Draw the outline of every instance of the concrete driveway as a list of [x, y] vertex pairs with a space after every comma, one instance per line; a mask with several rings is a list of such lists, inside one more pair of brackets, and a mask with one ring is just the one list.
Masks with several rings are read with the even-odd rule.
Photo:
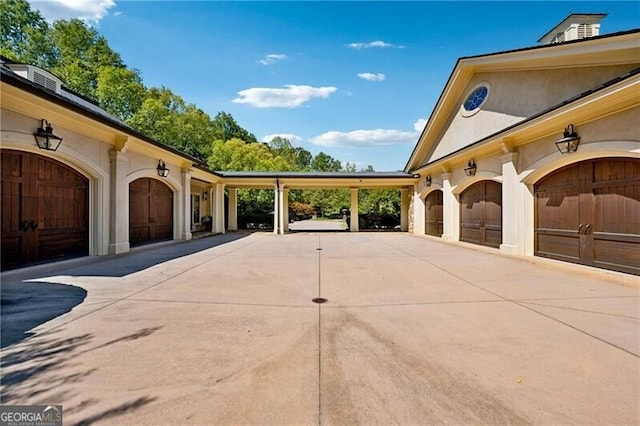
[[319, 220], [310, 219], [306, 220], [303, 220], [290, 223], [288, 226], [289, 231], [317, 231], [315, 232], [330, 231], [334, 232], [337, 231], [347, 231], [347, 223], [340, 220]]
[[[639, 278], [542, 260], [508, 258], [491, 250], [398, 233], [298, 233], [281, 236], [259, 232], [251, 235], [233, 234], [146, 248], [123, 256], [85, 260], [2, 275], [2, 404], [63, 404], [65, 424], [442, 424], [638, 424], [640, 388]], [[311, 302], [318, 296], [329, 300], [322, 305]]]

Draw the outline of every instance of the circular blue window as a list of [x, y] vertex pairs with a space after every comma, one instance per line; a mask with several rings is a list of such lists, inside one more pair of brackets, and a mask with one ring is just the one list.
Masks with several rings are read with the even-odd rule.
[[475, 110], [481, 106], [486, 99], [488, 92], [488, 88], [485, 86], [480, 86], [471, 93], [468, 97], [464, 104], [464, 109], [467, 111], [471, 111]]

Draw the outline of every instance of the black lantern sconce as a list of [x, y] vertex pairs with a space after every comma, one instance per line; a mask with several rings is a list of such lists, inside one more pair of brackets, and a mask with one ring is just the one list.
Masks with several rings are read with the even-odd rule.
[[432, 179], [431, 175], [427, 175], [424, 180], [424, 184], [426, 187], [430, 187], [432, 184]]
[[204, 190], [202, 194], [202, 198], [204, 201], [208, 200], [208, 191], [206, 190]]
[[474, 159], [472, 159], [468, 162], [468, 166], [464, 169], [465, 174], [468, 176], [475, 176], [477, 169], [477, 167]]
[[64, 138], [54, 135], [53, 133], [53, 129], [50, 123], [47, 120], [43, 119], [41, 121], [41, 125], [34, 134], [35, 139], [37, 144], [39, 148], [51, 151], [56, 151]]
[[169, 175], [170, 169], [167, 168], [165, 163], [163, 160], [159, 160], [159, 162], [157, 168], [158, 175], [161, 177], [166, 177]]
[[574, 129], [574, 124], [569, 124], [565, 129], [563, 134], [563, 138], [555, 142], [556, 145], [561, 154], [564, 154], [574, 152], [577, 150], [579, 144], [580, 138]]

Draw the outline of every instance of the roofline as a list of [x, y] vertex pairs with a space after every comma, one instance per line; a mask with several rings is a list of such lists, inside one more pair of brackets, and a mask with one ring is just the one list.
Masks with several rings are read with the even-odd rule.
[[542, 49], [549, 49], [581, 43], [585, 43], [593, 41], [622, 36], [636, 33], [640, 33], [640, 28], [634, 28], [634, 29], [601, 35], [580, 39], [572, 40], [560, 43], [539, 45], [509, 50], [501, 51], [485, 54], [476, 55], [472, 56], [460, 57], [459, 60], [478, 59], [505, 54], [521, 52]]
[[[65, 85], [63, 79], [54, 73], [37, 65], [28, 64], [20, 62], [15, 61], [4, 55], [0, 54], [0, 61], [6, 64], [19, 65], [37, 68], [45, 72], [50, 74], [55, 77], [61, 82], [61, 86], [65, 91], [70, 93], [96, 106], [101, 108], [99, 102], [72, 89]], [[8, 67], [6, 68], [12, 69]]]
[[135, 130], [126, 124], [117, 120], [114, 120], [88, 109], [52, 91], [40, 86], [33, 82], [5, 69], [4, 67], [0, 67], [1, 80], [6, 83], [73, 111], [87, 117], [153, 145], [170, 152], [192, 162], [193, 166], [212, 174], [219, 176], [216, 172], [207, 168], [200, 159], [191, 156], [169, 145], [154, 139]]
[[443, 88], [419, 137], [411, 153], [403, 170], [408, 173], [410, 165], [417, 151], [423, 136], [433, 119], [438, 107], [444, 99], [446, 90], [452, 81], [462, 61], [473, 60], [497, 56], [536, 50], [560, 48], [575, 44], [592, 42], [596, 40], [601, 40], [609, 38], [618, 37], [633, 34], [640, 33], [640, 27], [635, 29], [623, 31], [582, 39], [569, 41], [561, 43], [546, 45], [534, 46], [516, 49], [502, 51], [479, 55], [459, 57], [456, 62]]
[[506, 133], [518, 127], [525, 125], [530, 122], [540, 118], [557, 110], [563, 107], [579, 101], [584, 98], [637, 75], [640, 74], [640, 67], [639, 67], [621, 76], [617, 77], [589, 90], [566, 100], [523, 120], [511, 125], [468, 145], [458, 149], [444, 156], [437, 159], [421, 165], [413, 169], [410, 173], [415, 173], [415, 170], [421, 169], [451, 158], [465, 151], [478, 146], [489, 140], [497, 138]]
[[416, 178], [416, 175], [403, 172], [280, 172], [258, 171], [217, 171], [220, 177], [245, 179], [258, 178], [281, 178], [304, 179], [322, 179], [326, 178], [347, 179], [399, 179]]

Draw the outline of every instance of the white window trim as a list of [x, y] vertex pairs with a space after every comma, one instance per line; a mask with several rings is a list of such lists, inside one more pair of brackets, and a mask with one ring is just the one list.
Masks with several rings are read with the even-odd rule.
[[[191, 196], [191, 219], [193, 223], [193, 226], [197, 225], [201, 225], [201, 208], [202, 202], [201, 195], [196, 193], [192, 193]], [[194, 219], [194, 198], [197, 197], [198, 199], [198, 220], [197, 223]]]
[[[464, 117], [470, 117], [478, 113], [486, 103], [489, 98], [491, 94], [491, 85], [487, 82], [480, 82], [467, 91], [460, 106], [460, 114]], [[485, 98], [481, 104], [477, 107], [471, 111], [467, 111], [464, 106], [467, 101], [469, 97], [474, 91], [483, 86], [487, 88], [487, 94]]]

